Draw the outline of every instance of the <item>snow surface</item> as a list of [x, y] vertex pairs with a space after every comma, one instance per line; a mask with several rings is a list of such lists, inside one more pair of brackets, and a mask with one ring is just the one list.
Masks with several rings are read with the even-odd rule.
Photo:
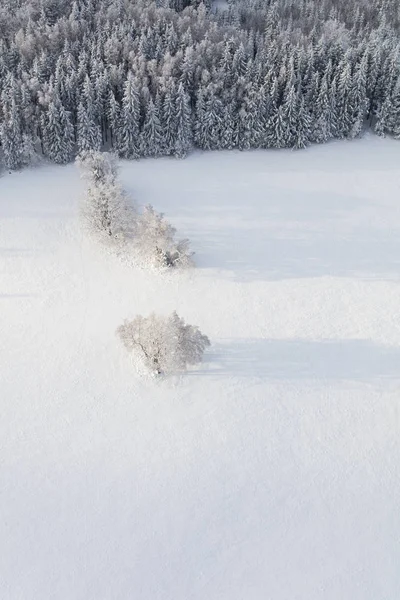
[[[88, 242], [79, 227], [78, 200], [83, 187], [75, 167], [45, 167], [0, 178], [0, 383], [2, 416], [0, 424], [0, 594], [1, 600], [397, 600], [400, 596], [400, 146], [394, 141], [369, 138], [349, 143], [339, 142], [303, 151], [195, 154], [184, 161], [161, 159], [122, 164], [121, 177], [139, 203], [153, 202], [193, 242], [198, 268], [188, 273], [162, 274], [135, 269]], [[139, 314], [174, 310], [209, 336], [213, 344], [203, 365], [185, 375], [156, 382], [139, 376], [114, 332], [123, 319]]]

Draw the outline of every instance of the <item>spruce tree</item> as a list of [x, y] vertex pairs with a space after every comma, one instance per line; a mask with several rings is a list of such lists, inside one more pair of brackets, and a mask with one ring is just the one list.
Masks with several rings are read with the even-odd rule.
[[177, 142], [177, 103], [176, 88], [174, 80], [170, 78], [167, 83], [162, 104], [162, 144], [163, 154], [169, 155], [174, 154]]
[[124, 86], [124, 90], [120, 120], [119, 139], [118, 148], [121, 155], [126, 158], [139, 158], [140, 154], [140, 99], [138, 83], [132, 73], [129, 73]]
[[115, 97], [114, 91], [110, 90], [108, 98], [108, 106], [107, 117], [109, 129], [110, 138], [110, 142], [111, 146], [115, 152], [119, 155], [121, 154], [120, 125], [120, 118], [121, 112], [120, 107]]
[[156, 157], [162, 153], [161, 141], [162, 135], [161, 125], [158, 112], [158, 108], [152, 98], [150, 98], [146, 108], [146, 112], [142, 130], [142, 152], [144, 156], [151, 157]]
[[220, 99], [217, 94], [216, 86], [210, 84], [206, 91], [206, 98], [203, 116], [202, 135], [202, 140], [203, 148], [206, 149], [216, 150], [220, 148], [222, 137], [222, 117], [224, 110], [224, 108]]
[[92, 108], [91, 106], [85, 106], [81, 101], [78, 107], [77, 139], [78, 149], [81, 152], [90, 150], [99, 151], [102, 144], [102, 138], [100, 128], [95, 120]]
[[181, 82], [178, 87], [176, 98], [176, 117], [177, 137], [175, 142], [174, 153], [176, 157], [181, 158], [185, 157], [192, 145], [193, 133], [192, 135], [191, 112], [189, 98]]
[[337, 130], [337, 134], [339, 138], [344, 138], [350, 136], [353, 125], [354, 105], [352, 93], [352, 75], [350, 62], [346, 59], [344, 59], [338, 69], [338, 74], [336, 78], [337, 83], [336, 88], [336, 108]]
[[73, 127], [71, 122], [69, 113], [64, 108], [58, 96], [56, 94], [50, 101], [47, 109], [42, 117], [43, 141], [45, 155], [54, 162], [61, 164], [67, 163], [72, 159], [74, 152], [74, 136]]
[[24, 163], [23, 150], [23, 136], [21, 126], [21, 116], [15, 100], [13, 99], [10, 106], [7, 108], [3, 122], [0, 127], [0, 139], [6, 168], [12, 170], [18, 169], [22, 167]]

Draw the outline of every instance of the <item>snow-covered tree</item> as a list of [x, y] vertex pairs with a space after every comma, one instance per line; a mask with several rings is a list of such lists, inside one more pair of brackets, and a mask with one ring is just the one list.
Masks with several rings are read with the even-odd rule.
[[177, 139], [176, 137], [174, 152], [176, 157], [181, 158], [186, 156], [192, 145], [192, 139], [193, 135], [192, 131], [191, 114], [189, 99], [188, 95], [185, 90], [181, 82], [178, 87], [176, 98], [176, 117]]
[[4, 121], [0, 126], [0, 140], [3, 151], [6, 168], [12, 170], [21, 168], [24, 163], [23, 135], [21, 129], [21, 117], [15, 100], [13, 100], [10, 107], [7, 110]]
[[129, 73], [124, 86], [124, 92], [122, 102], [122, 109], [120, 115], [120, 125], [118, 133], [118, 149], [121, 155], [126, 158], [138, 158], [140, 155], [140, 95], [137, 81], [133, 75]]
[[173, 79], [169, 78], [168, 82], [167, 82], [162, 105], [162, 128], [163, 132], [162, 141], [162, 149], [164, 154], [169, 155], [174, 153], [176, 145], [177, 137], [176, 99], [176, 86]]
[[90, 150], [99, 151], [101, 147], [102, 139], [101, 131], [99, 126], [96, 122], [91, 104], [85, 105], [81, 102], [78, 107], [77, 116], [77, 138], [78, 150], [82, 152]]
[[115, 152], [122, 155], [125, 153], [121, 146], [120, 114], [120, 107], [116, 99], [113, 91], [109, 91], [108, 108], [107, 115], [110, 132], [111, 139], [110, 140], [111, 145]]
[[134, 206], [130, 204], [125, 193], [117, 181], [116, 172], [116, 162], [114, 157], [107, 153], [91, 151], [79, 155], [77, 162], [88, 185], [82, 205], [82, 214], [87, 229], [93, 234], [108, 242], [123, 242], [130, 238], [134, 235], [136, 224], [136, 215]]
[[381, 136], [388, 134], [393, 135], [396, 139], [400, 139], [400, 76], [392, 89], [387, 95], [385, 99], [378, 108], [377, 112], [375, 128], [376, 133]]
[[143, 259], [146, 263], [154, 267], [181, 268], [190, 267], [193, 263], [192, 258], [193, 254], [189, 248], [189, 242], [187, 239], [181, 240], [175, 240], [176, 229], [167, 221], [162, 213], [158, 213], [151, 205], [147, 205], [142, 213], [137, 217], [135, 233], [135, 239], [137, 248]]
[[162, 133], [161, 124], [159, 116], [159, 112], [157, 104], [150, 98], [146, 108], [146, 112], [143, 124], [141, 142], [142, 140], [142, 151], [144, 156], [149, 157], [155, 157], [161, 154], [162, 149], [162, 145], [161, 141], [162, 137]]
[[222, 135], [221, 136], [224, 108], [214, 84], [210, 84], [205, 91], [205, 96], [204, 109], [201, 115], [199, 115], [200, 120], [197, 130], [198, 142], [201, 148], [214, 150], [220, 147]]
[[167, 317], [151, 314], [147, 317], [137, 316], [131, 321], [126, 320], [116, 331], [127, 351], [134, 353], [136, 358], [142, 361], [153, 375], [170, 374], [182, 370], [186, 370], [189, 365], [194, 365], [201, 362], [204, 352], [210, 344], [208, 337], [201, 333], [198, 327], [186, 324], [184, 320], [178, 316], [175, 311]]
[[47, 109], [42, 116], [43, 144], [45, 154], [48, 158], [56, 163], [63, 164], [68, 162], [72, 159], [74, 152], [74, 133], [70, 115], [65, 109], [58, 96], [55, 93], [53, 97], [50, 101]]

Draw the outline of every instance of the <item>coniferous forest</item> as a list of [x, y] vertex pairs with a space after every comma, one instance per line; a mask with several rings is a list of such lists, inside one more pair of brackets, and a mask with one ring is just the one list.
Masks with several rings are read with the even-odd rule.
[[378, 134], [400, 138], [400, 3], [396, 0], [230, 0], [227, 4], [201, 3], [196, 0], [43, 0], [0, 0], [0, 159], [7, 169], [17, 169], [35, 162], [40, 156], [56, 163], [67, 163], [83, 150], [111, 149], [122, 158], [167, 156], [183, 157], [192, 149], [300, 148], [334, 139], [353, 139], [369, 128]]

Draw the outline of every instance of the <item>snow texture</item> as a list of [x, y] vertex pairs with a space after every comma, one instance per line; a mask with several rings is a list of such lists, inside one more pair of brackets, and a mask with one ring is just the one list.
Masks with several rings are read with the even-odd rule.
[[[332, 600], [397, 600], [400, 596], [399, 544], [400, 444], [400, 173], [398, 145], [392, 140], [368, 137], [360, 141], [332, 143], [298, 152], [196, 153], [183, 162], [167, 159], [122, 163], [121, 176], [124, 187], [143, 204], [153, 203], [194, 246], [198, 269], [163, 273], [134, 269], [86, 238], [79, 225], [79, 198], [84, 186], [74, 165], [45, 167], [7, 175], [0, 180], [0, 384], [2, 404], [0, 478], [0, 597], [5, 600]], [[213, 343], [202, 364], [182, 376], [159, 380], [139, 378], [114, 331], [123, 319], [149, 313], [170, 314], [173, 310], [208, 334]]]

